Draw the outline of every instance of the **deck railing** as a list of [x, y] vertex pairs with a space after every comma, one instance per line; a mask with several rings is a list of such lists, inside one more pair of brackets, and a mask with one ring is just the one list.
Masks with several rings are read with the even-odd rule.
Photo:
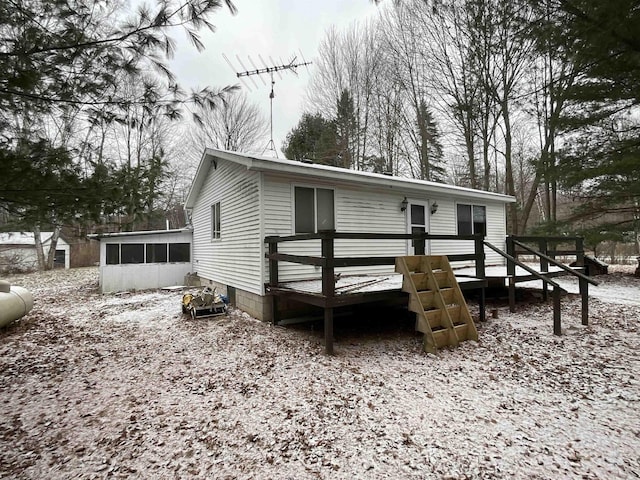
[[[367, 266], [394, 265], [396, 256], [339, 257], [335, 256], [335, 239], [360, 240], [413, 240], [416, 244], [416, 250], [425, 252], [425, 242], [432, 240], [461, 241], [474, 241], [474, 253], [448, 255], [449, 262], [473, 261], [475, 266], [477, 278], [485, 278], [485, 259], [482, 235], [437, 235], [426, 233], [405, 234], [337, 232], [332, 230], [326, 230], [318, 233], [293, 235], [289, 236], [268, 236], [263, 240], [268, 246], [266, 257], [269, 261], [269, 284], [275, 287], [279, 282], [279, 268], [278, 263], [282, 261], [306, 265], [318, 266], [323, 268], [323, 278], [325, 274], [325, 269], [331, 268]], [[321, 256], [307, 256], [282, 253], [278, 252], [278, 245], [282, 243], [309, 240], [320, 240], [321, 250]]]
[[[435, 235], [427, 233], [400, 234], [384, 233], [367, 233], [337, 232], [333, 230], [327, 230], [316, 233], [285, 236], [268, 236], [263, 240], [268, 246], [266, 257], [269, 261], [269, 286], [277, 287], [279, 283], [279, 262], [288, 262], [305, 265], [319, 266], [322, 270], [322, 284], [321, 305], [324, 309], [325, 346], [327, 353], [331, 354], [333, 350], [333, 308], [339, 305], [335, 290], [335, 268], [345, 267], [394, 265], [396, 256], [336, 257], [335, 240], [339, 239], [354, 240], [398, 240], [413, 241], [417, 251], [425, 252], [425, 242], [432, 240], [459, 241], [472, 241], [474, 245], [474, 253], [448, 255], [450, 262], [474, 261], [476, 272], [476, 278], [485, 279], [485, 256], [482, 235]], [[282, 253], [278, 252], [278, 245], [282, 243], [310, 240], [320, 240], [320, 256], [307, 256]], [[278, 311], [277, 296], [273, 296], [272, 319], [274, 323], [278, 323]]]
[[[507, 272], [510, 279], [509, 290], [509, 301], [511, 312], [515, 307], [515, 285], [511, 279], [515, 278], [515, 264], [522, 265], [516, 260], [520, 254], [532, 255], [539, 260], [541, 273], [549, 272], [549, 265], [554, 266], [577, 278], [579, 283], [579, 291], [582, 299], [581, 312], [581, 323], [586, 326], [588, 322], [588, 284], [596, 285], [600, 283], [581, 272], [571, 268], [556, 260], [555, 256], [576, 256], [576, 266], [584, 268], [584, 245], [582, 237], [566, 237], [562, 236], [552, 237], [524, 236], [512, 236], [507, 236], [507, 254], [513, 258], [507, 261]], [[560, 336], [561, 332], [559, 297], [559, 292], [554, 283], [544, 276], [540, 278], [543, 282], [543, 299], [547, 300], [547, 284], [553, 284], [554, 314], [554, 333]], [[574, 248], [564, 249], [558, 249], [558, 245], [566, 245], [573, 244]], [[537, 245], [537, 250], [527, 244]]]
[[[582, 237], [574, 236], [555, 236], [551, 237], [535, 236], [526, 236], [508, 235], [506, 241], [507, 253], [517, 259], [520, 255], [527, 254], [532, 254], [531, 248], [526, 245], [536, 245], [536, 252], [534, 255], [539, 257], [540, 267], [540, 272], [548, 272], [549, 264], [549, 257], [555, 261], [556, 256], [576, 256], [576, 265], [580, 266], [584, 266], [584, 241]], [[559, 249], [558, 246], [571, 245], [569, 248]], [[537, 255], [539, 252], [542, 256]]]

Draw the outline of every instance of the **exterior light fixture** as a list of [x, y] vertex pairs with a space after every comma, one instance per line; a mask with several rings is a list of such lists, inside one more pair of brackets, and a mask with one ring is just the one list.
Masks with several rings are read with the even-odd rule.
[[408, 201], [406, 197], [405, 196], [403, 200], [402, 200], [400, 209], [402, 213], [403, 212], [406, 211], [408, 205]]
[[430, 210], [431, 214], [435, 214], [438, 210], [439, 205], [438, 204], [435, 200], [431, 205], [431, 206]]

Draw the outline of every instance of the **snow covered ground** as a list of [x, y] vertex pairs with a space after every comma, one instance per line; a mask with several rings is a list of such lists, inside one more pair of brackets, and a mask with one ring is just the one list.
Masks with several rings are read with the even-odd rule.
[[591, 304], [591, 326], [580, 326], [579, 297], [562, 299], [564, 336], [552, 336], [552, 309], [548, 303], [521, 304], [513, 315], [503, 303], [490, 304], [500, 316], [479, 325], [479, 340], [432, 356], [421, 352], [421, 339], [401, 315], [375, 318], [367, 322], [336, 322], [336, 355], [330, 358], [323, 353], [322, 329], [317, 325], [273, 327], [235, 310], [226, 318], [190, 320], [180, 314], [180, 292], [150, 292], [104, 296], [97, 291], [97, 269], [91, 268], [12, 277], [11, 282], [32, 289], [37, 303], [31, 314], [0, 332], [0, 478], [24, 479], [113, 478], [422, 478], [462, 479], [479, 478], [561, 478], [616, 479], [640, 478], [640, 280], [622, 272], [607, 276]]

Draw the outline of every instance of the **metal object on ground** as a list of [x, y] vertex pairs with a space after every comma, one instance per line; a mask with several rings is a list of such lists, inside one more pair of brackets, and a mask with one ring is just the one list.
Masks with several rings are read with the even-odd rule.
[[8, 281], [0, 280], [0, 327], [6, 326], [25, 315], [33, 308], [33, 296], [28, 290], [22, 287], [12, 286]]
[[189, 314], [192, 319], [222, 315], [227, 314], [227, 306], [225, 301], [225, 297], [217, 293], [216, 290], [206, 286], [200, 293], [186, 293], [182, 298], [182, 310], [183, 314]]

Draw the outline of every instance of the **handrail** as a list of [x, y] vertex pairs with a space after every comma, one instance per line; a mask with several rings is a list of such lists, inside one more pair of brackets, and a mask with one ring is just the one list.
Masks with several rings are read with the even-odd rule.
[[528, 236], [512, 235], [510, 236], [515, 237], [522, 241], [536, 241], [542, 239], [549, 241], [562, 243], [565, 242], [580, 240], [582, 239], [582, 237], [576, 236]]
[[518, 245], [534, 255], [542, 258], [554, 265], [573, 275], [578, 277], [590, 283], [595, 286], [599, 285], [600, 283], [592, 278], [566, 266], [552, 258], [539, 252], [517, 240], [513, 239], [514, 244]]
[[476, 240], [477, 235], [448, 235], [424, 233], [408, 233], [404, 234], [392, 233], [343, 232], [325, 231], [319, 233], [291, 235], [287, 236], [268, 236], [264, 238], [264, 242], [268, 244], [297, 241], [322, 239], [329, 235], [335, 239], [354, 239], [391, 240], [451, 240], [472, 241]]
[[483, 235], [454, 235], [432, 234], [427, 232], [419, 233], [382, 233], [360, 232], [337, 232], [333, 230], [324, 230], [317, 233], [301, 234], [282, 236], [266, 236], [263, 241], [270, 246], [265, 256], [270, 262], [270, 284], [278, 284], [277, 263], [281, 261], [306, 265], [312, 265], [324, 267], [343, 267], [389, 265], [395, 265], [395, 256], [389, 257], [336, 257], [333, 253], [329, 257], [323, 256], [307, 256], [286, 254], [278, 252], [278, 244], [285, 242], [316, 240], [333, 242], [337, 239], [348, 240], [412, 240], [425, 242], [432, 240], [445, 240], [468, 241], [474, 243], [474, 253], [464, 254], [454, 254], [449, 257], [450, 261], [473, 261], [476, 268], [476, 278], [485, 278], [484, 254], [482, 250]]
[[537, 278], [543, 281], [548, 283], [566, 293], [568, 292], [559, 285], [559, 284], [543, 275], [510, 255], [497, 248], [487, 241], [484, 241], [483, 244], [487, 246], [494, 251], [513, 263], [522, 268]]

